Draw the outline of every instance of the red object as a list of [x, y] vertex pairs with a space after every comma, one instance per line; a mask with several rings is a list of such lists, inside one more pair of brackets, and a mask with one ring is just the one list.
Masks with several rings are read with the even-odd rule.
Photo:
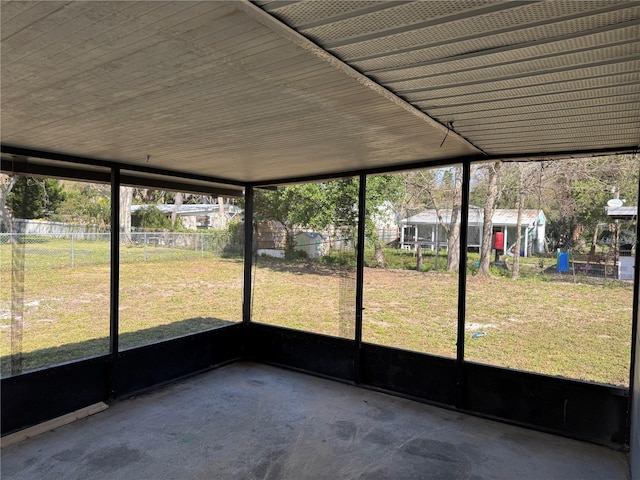
[[503, 250], [504, 248], [504, 236], [503, 232], [496, 232], [494, 238], [494, 249], [499, 250]]

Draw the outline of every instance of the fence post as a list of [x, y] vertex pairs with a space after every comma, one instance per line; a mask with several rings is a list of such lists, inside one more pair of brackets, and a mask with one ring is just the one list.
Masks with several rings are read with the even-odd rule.
[[74, 233], [71, 233], [71, 264], [72, 268], [75, 267], [75, 249], [74, 240], [75, 236]]

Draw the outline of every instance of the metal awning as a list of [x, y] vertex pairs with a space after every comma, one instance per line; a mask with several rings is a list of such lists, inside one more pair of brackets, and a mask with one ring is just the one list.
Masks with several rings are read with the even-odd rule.
[[640, 3], [614, 0], [518, 2], [467, 0], [411, 2], [305, 1], [163, 2], [44, 2], [2, 1], [1, 103], [3, 152], [23, 155], [33, 162], [54, 152], [59, 160], [111, 162], [148, 174], [165, 172], [240, 184], [271, 183], [287, 179], [470, 159], [517, 158], [548, 158], [559, 155], [585, 155], [635, 151], [640, 141]]
[[608, 216], [613, 219], [622, 220], [633, 220], [637, 218], [638, 214], [638, 206], [621, 206], [619, 207], [605, 207]]

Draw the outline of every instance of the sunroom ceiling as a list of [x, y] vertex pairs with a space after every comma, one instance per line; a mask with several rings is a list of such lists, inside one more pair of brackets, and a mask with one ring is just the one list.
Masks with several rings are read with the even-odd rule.
[[411, 2], [304, 1], [168, 2], [2, 2], [1, 138], [4, 152], [27, 152], [32, 149], [116, 162], [134, 169], [166, 171], [245, 183], [269, 183], [285, 179], [467, 158], [532, 157], [577, 152], [581, 154], [633, 151], [640, 142], [640, 2], [600, 1], [497, 2], [472, 0]]

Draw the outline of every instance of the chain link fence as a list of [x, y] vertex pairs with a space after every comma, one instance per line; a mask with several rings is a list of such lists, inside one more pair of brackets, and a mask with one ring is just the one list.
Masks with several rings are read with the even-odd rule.
[[[19, 246], [20, 255], [23, 256], [21, 267], [27, 270], [73, 267], [93, 265], [108, 265], [110, 261], [111, 241], [111, 233], [76, 233], [36, 234], [0, 233], [0, 271], [9, 271], [13, 269], [12, 263], [15, 263], [15, 247]], [[242, 255], [242, 242], [238, 237], [226, 232], [207, 233], [157, 232], [134, 232], [130, 234], [120, 234], [120, 261], [124, 263], [203, 258], [207, 256], [235, 256]]]

